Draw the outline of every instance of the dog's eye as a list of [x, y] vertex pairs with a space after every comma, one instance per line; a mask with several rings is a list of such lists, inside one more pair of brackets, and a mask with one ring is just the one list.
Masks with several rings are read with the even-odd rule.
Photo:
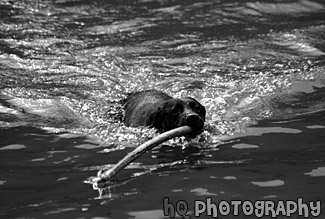
[[171, 112], [172, 115], [178, 115], [182, 112], [181, 111], [178, 107], [176, 107], [172, 109]]
[[200, 111], [201, 110], [200, 107], [201, 106], [199, 106], [194, 102], [193, 101], [189, 103], [190, 108], [194, 110], [196, 112]]
[[191, 101], [187, 104], [193, 109], [194, 109], [194, 106], [195, 108], [197, 104], [195, 102]]
[[202, 111], [202, 107], [194, 103], [193, 104], [195, 105], [190, 107], [193, 109], [194, 113], [195, 112], [199, 114], [201, 114], [203, 110]]
[[202, 110], [201, 107], [197, 106], [195, 106], [194, 109], [195, 112], [199, 114], [203, 111]]
[[172, 113], [170, 114], [177, 116], [181, 114], [183, 110], [183, 105], [179, 104], [176, 104], [172, 109], [170, 112]]

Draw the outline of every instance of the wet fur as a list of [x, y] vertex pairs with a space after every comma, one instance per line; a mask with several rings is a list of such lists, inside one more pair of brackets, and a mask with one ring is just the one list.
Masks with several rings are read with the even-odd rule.
[[188, 125], [194, 130], [196, 134], [202, 132], [205, 120], [205, 109], [199, 102], [194, 99], [189, 97], [180, 99], [173, 98], [170, 96], [162, 92], [154, 90], [150, 90], [133, 93], [127, 99], [124, 107], [125, 111], [124, 122], [126, 126], [136, 127], [139, 126], [148, 126], [157, 128], [161, 132], [167, 131], [181, 126]]

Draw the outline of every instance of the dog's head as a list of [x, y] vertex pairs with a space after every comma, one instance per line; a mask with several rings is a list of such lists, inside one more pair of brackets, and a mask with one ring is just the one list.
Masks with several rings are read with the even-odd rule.
[[193, 129], [195, 134], [200, 134], [203, 130], [204, 124], [206, 111], [204, 106], [202, 106], [199, 102], [192, 98], [187, 97], [182, 99], [175, 99], [167, 100], [161, 103], [154, 112], [150, 115], [149, 120], [149, 125], [154, 127], [161, 131], [167, 131], [181, 126], [188, 125]]

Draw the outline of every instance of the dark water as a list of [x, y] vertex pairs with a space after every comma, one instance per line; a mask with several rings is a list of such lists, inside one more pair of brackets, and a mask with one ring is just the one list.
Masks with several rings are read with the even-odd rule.
[[[272, 201], [275, 205], [288, 200], [307, 203], [320, 201], [320, 219], [325, 215], [325, 133], [325, 99], [325, 4], [322, 0], [282, 1], [236, 1], [232, 0], [200, 1], [155, 0], [119, 1], [54, 0], [50, 1], [12, 1], [0, 0], [0, 213], [0, 218], [165, 218], [163, 199], [169, 197], [169, 203], [186, 202], [189, 217], [195, 218], [195, 203], [212, 198], [213, 203], [237, 201]], [[124, 127], [121, 121], [123, 114], [121, 102], [128, 92], [157, 88], [175, 97], [191, 96], [199, 100], [207, 108], [207, 129], [202, 135], [190, 142], [180, 138], [167, 142], [147, 153], [116, 176], [101, 198], [85, 181], [105, 165], [113, 165], [134, 148], [156, 134], [153, 129]], [[292, 218], [314, 217], [309, 206], [304, 214], [292, 213]], [[254, 214], [246, 217], [241, 209], [237, 218], [258, 218]], [[284, 219], [283, 211], [278, 211], [275, 217]], [[262, 218], [271, 218], [273, 211], [268, 211]], [[233, 218], [232, 213], [226, 217], [219, 213], [217, 218]], [[176, 218], [188, 215], [180, 210]], [[212, 218], [203, 213], [197, 218]]]

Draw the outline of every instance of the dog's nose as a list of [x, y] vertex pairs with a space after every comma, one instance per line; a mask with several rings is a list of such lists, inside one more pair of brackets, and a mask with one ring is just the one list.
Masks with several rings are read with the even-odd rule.
[[189, 114], [188, 116], [187, 114], [186, 121], [187, 125], [194, 129], [195, 130], [201, 130], [204, 126], [204, 122], [201, 117], [196, 114]]

